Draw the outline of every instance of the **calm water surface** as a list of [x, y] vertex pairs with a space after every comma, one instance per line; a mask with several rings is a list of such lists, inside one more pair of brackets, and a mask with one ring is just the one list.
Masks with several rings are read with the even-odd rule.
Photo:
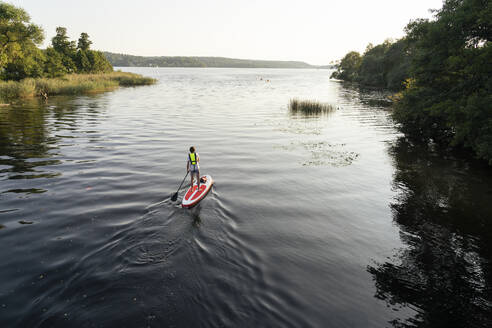
[[[373, 105], [383, 96], [331, 81], [327, 70], [221, 69], [128, 69], [158, 78], [158, 85], [124, 89], [93, 96], [51, 98], [47, 103], [35, 101], [0, 109], [0, 327], [449, 327], [486, 327], [492, 324], [492, 173], [479, 164], [450, 157], [409, 144], [396, 131], [387, 109]], [[201, 173], [213, 175], [217, 185], [195, 209], [186, 210], [170, 200], [184, 175], [188, 146], [195, 145], [201, 157]], [[295, 97], [321, 100], [338, 108], [328, 116], [310, 117], [291, 115], [287, 109], [288, 100]]]

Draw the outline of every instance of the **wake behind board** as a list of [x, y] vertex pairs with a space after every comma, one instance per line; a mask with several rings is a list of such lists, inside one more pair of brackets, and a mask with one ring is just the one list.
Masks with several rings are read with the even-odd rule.
[[187, 191], [182, 201], [182, 207], [187, 208], [192, 207], [200, 202], [207, 195], [211, 188], [214, 182], [210, 175], [205, 175], [200, 178], [201, 182], [199, 191], [196, 181]]

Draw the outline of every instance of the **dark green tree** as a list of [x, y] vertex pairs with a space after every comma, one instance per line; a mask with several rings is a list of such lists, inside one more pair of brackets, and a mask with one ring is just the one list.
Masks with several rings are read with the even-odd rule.
[[357, 74], [358, 76], [357, 81], [361, 82], [362, 84], [371, 86], [380, 87], [386, 87], [385, 72], [385, 56], [387, 52], [391, 46], [391, 41], [387, 40], [381, 44], [376, 46], [372, 46], [372, 44], [369, 44], [362, 58], [360, 66]]
[[409, 78], [410, 74], [411, 50], [412, 46], [405, 37], [391, 44], [391, 45], [386, 52], [383, 60], [385, 87], [392, 90], [403, 90], [405, 80]]
[[56, 34], [52, 39], [52, 45], [54, 49], [60, 53], [67, 55], [70, 55], [76, 52], [76, 48], [75, 43], [74, 41], [70, 41], [67, 35], [67, 29], [64, 27], [57, 27], [56, 30]]
[[362, 62], [362, 58], [359, 53], [355, 51], [350, 51], [352, 52], [347, 53], [341, 61], [337, 66], [337, 71], [333, 73], [331, 77], [348, 81], [356, 81], [358, 78], [358, 74], [359, 68]]
[[410, 56], [410, 44], [406, 38], [394, 42], [387, 40], [382, 44], [374, 46], [370, 43], [361, 57], [357, 52], [349, 52], [341, 61], [337, 66], [337, 71], [332, 74], [332, 77], [348, 81], [357, 82], [365, 86], [380, 88], [387, 88], [393, 90], [402, 90], [404, 87], [404, 81], [409, 78]]
[[89, 60], [91, 67], [90, 73], [106, 73], [114, 71], [112, 66], [102, 52], [98, 51], [94, 51], [92, 50], [87, 52], [87, 56]]
[[88, 57], [88, 51], [80, 50], [78, 50], [76, 56], [75, 62], [77, 66], [77, 72], [82, 73], [90, 73], [92, 69], [92, 65]]
[[78, 40], [77, 48], [80, 50], [85, 51], [89, 50], [92, 43], [93, 42], [89, 40], [89, 36], [87, 33], [83, 32], [84, 33], [81, 33], [80, 37]]
[[52, 45], [53, 49], [62, 55], [62, 62], [66, 69], [67, 73], [71, 73], [76, 72], [77, 67], [74, 62], [76, 55], [76, 48], [75, 41], [70, 41], [67, 35], [67, 29], [63, 27], [56, 27], [56, 35], [52, 39]]
[[45, 55], [46, 59], [44, 65], [44, 75], [51, 78], [60, 77], [66, 74], [67, 70], [63, 63], [63, 55], [58, 52], [51, 47], [48, 47], [45, 51]]
[[492, 164], [492, 74], [492, 2], [485, 0], [445, 0], [442, 9], [436, 12], [434, 20], [415, 20], [407, 26], [408, 39], [413, 43], [411, 75], [412, 79], [395, 108], [394, 116], [402, 131], [409, 137], [426, 141], [432, 141], [445, 147], [463, 147], [473, 150], [479, 158], [483, 158]]

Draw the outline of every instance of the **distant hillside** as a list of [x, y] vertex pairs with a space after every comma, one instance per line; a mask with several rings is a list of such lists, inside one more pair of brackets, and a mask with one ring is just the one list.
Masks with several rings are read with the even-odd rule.
[[112, 65], [118, 67], [201, 67], [246, 68], [317, 68], [318, 66], [311, 65], [304, 62], [296, 61], [275, 61], [257, 60], [237, 59], [221, 57], [190, 57], [176, 56], [172, 57], [166, 56], [152, 57], [136, 56], [107, 52], [103, 53]]

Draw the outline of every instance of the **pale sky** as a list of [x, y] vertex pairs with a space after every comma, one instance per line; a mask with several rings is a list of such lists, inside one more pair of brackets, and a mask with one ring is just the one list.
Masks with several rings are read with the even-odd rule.
[[400, 38], [404, 34], [403, 29], [411, 19], [432, 17], [428, 10], [442, 8], [442, 0], [336, 0], [283, 0], [142, 0], [138, 1], [116, 0], [86, 0], [82, 1], [62, 0], [11, 0], [6, 2], [22, 7], [30, 14], [33, 22], [44, 27], [46, 39], [45, 47], [54, 35], [56, 26], [66, 26], [70, 37], [76, 40], [82, 31], [88, 33], [93, 43], [93, 49], [143, 56], [216, 56], [251, 59], [284, 60], [299, 60], [314, 64], [326, 64], [341, 57], [351, 50], [363, 52], [368, 43], [378, 44], [389, 38]]

